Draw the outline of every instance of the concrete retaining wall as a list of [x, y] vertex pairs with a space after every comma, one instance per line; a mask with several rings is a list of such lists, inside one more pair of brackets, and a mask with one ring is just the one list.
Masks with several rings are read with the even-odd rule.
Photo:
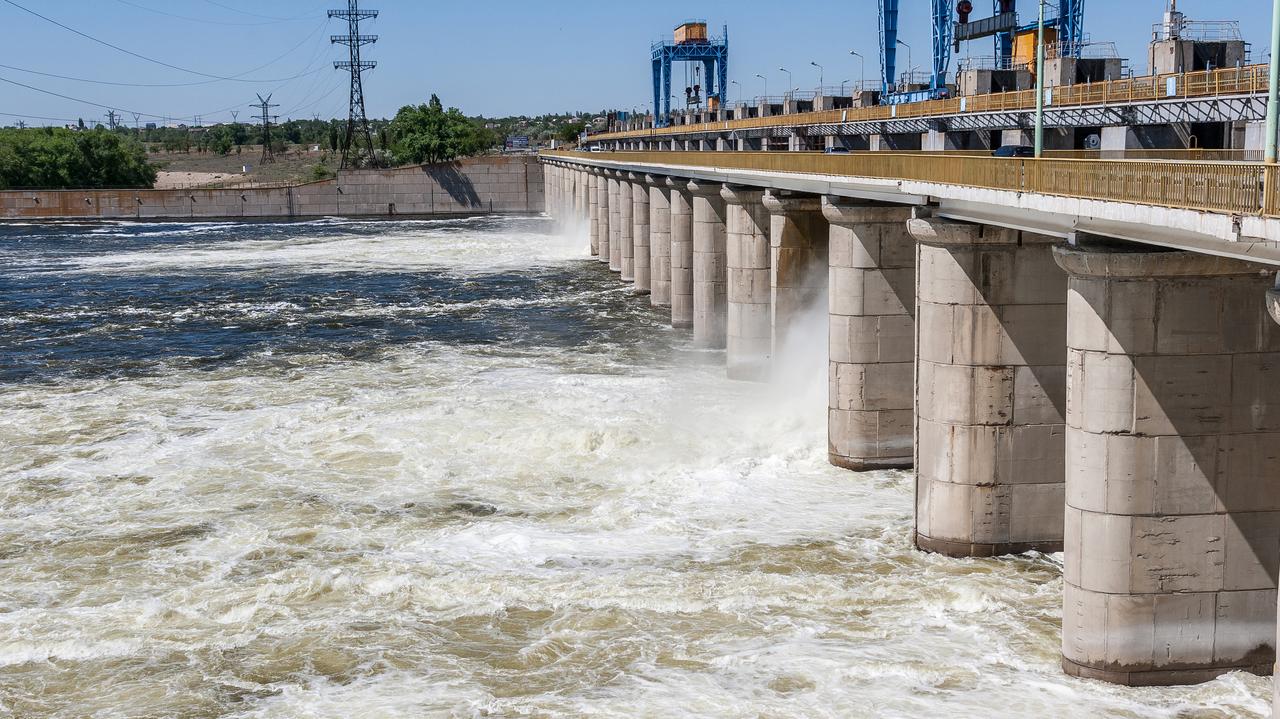
[[140, 219], [277, 218], [340, 215], [349, 216], [429, 215], [542, 212], [543, 206], [543, 172], [534, 156], [468, 158], [457, 162], [383, 170], [343, 171], [337, 179], [281, 188], [244, 189], [0, 191], [0, 219]]

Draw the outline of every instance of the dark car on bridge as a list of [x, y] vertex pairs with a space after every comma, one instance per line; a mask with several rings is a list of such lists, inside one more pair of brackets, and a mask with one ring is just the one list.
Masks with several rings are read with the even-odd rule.
[[1035, 158], [1035, 152], [1034, 147], [1022, 145], [1008, 145], [1001, 147], [993, 152], [992, 156], [996, 157], [1011, 158]]

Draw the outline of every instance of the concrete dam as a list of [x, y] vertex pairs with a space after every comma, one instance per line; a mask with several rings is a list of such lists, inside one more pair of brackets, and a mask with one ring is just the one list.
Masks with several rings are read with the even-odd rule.
[[[954, 557], [992, 557], [1036, 550], [1065, 556], [1061, 665], [1071, 675], [1127, 685], [1194, 684], [1233, 670], [1270, 674], [1275, 657], [1280, 525], [1280, 220], [1261, 196], [1262, 165], [1033, 160], [878, 153], [839, 155], [796, 152], [690, 152], [659, 139], [660, 150], [543, 153], [548, 214], [589, 241], [591, 252], [647, 303], [670, 310], [670, 326], [689, 329], [699, 347], [724, 349], [729, 378], [764, 382], [803, 306], [824, 305], [829, 319], [828, 460], [852, 471], [915, 467], [915, 544], [919, 550]], [[1164, 196], [1144, 194], [1128, 171], [1158, 178]]]

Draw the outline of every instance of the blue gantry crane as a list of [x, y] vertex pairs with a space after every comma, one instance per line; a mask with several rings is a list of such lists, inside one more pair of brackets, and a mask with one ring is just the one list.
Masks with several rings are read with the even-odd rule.
[[[1015, 0], [993, 0], [993, 16], [971, 21], [973, 3], [969, 0], [931, 0], [932, 40], [932, 66], [928, 88], [921, 90], [899, 90], [897, 79], [897, 50], [899, 43], [899, 0], [879, 0], [880, 51], [882, 72], [882, 104], [898, 104], [942, 97], [947, 94], [947, 77], [953, 50], [958, 50], [960, 42], [993, 36], [997, 61], [1009, 62], [1014, 52], [1014, 39], [1018, 34], [1034, 30], [1037, 23], [1019, 24]], [[1078, 57], [1083, 44], [1083, 0], [1056, 0], [1057, 14], [1046, 19], [1046, 27], [1055, 29], [1060, 43], [1066, 53]]]
[[727, 99], [726, 90], [728, 83], [728, 36], [727, 25], [723, 27], [723, 35], [718, 38], [708, 37], [706, 21], [695, 20], [683, 23], [675, 28], [673, 43], [662, 41], [652, 44], [652, 60], [655, 124], [659, 127], [667, 126], [670, 117], [671, 77], [672, 62], [701, 62], [704, 69], [705, 95], [710, 102], [713, 97], [716, 105], [723, 105]]

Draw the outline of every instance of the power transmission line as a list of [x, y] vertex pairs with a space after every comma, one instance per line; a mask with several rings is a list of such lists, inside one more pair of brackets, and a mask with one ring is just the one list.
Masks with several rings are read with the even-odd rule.
[[305, 18], [301, 16], [291, 19], [270, 20], [263, 22], [234, 22], [197, 18], [160, 10], [126, 0], [115, 0], [119, 3], [156, 14], [203, 24], [212, 24], [230, 26], [248, 27], [274, 25], [286, 22], [292, 22]]
[[334, 69], [347, 69], [350, 74], [350, 87], [348, 119], [343, 148], [341, 167], [345, 169], [353, 162], [359, 165], [359, 148], [355, 148], [354, 158], [352, 146], [362, 139], [368, 152], [368, 163], [375, 168], [381, 164], [373, 144], [372, 132], [366, 115], [362, 76], [363, 72], [376, 68], [376, 62], [361, 60], [361, 47], [377, 43], [377, 35], [361, 35], [359, 21], [376, 19], [379, 13], [375, 10], [359, 10], [358, 0], [348, 0], [347, 10], [330, 10], [327, 17], [345, 19], [348, 24], [347, 35], [331, 35], [331, 43], [347, 45], [349, 49], [349, 59], [345, 61], [335, 61]]
[[201, 72], [162, 61], [124, 48], [78, 30], [32, 10], [12, 0], [0, 0], [8, 4], [43, 20], [89, 40], [134, 57], [151, 63], [190, 74], [217, 80], [253, 83], [258, 82], [273, 82], [277, 80], [245, 80], [243, 76], [275, 62], [244, 72], [234, 76], [225, 76]]
[[310, 11], [301, 15], [290, 18], [284, 18], [262, 15], [246, 11], [211, 0], [205, 0], [208, 4], [248, 16], [262, 18], [282, 22], [295, 20], [310, 15]]
[[[79, 82], [110, 86], [153, 88], [190, 87], [222, 82], [218, 79], [198, 81], [186, 83], [137, 83], [108, 81], [84, 78], [45, 72], [0, 63], [1, 68], [47, 77]], [[290, 77], [255, 80], [238, 80], [247, 83], [263, 83], [288, 81], [320, 73], [325, 68], [314, 68]]]
[[[193, 119], [195, 116], [184, 116], [176, 117], [169, 115], [142, 112], [96, 102], [55, 92], [2, 77], [0, 77], [0, 82], [6, 83], [44, 94], [103, 109], [112, 110], [120, 110], [142, 116], [159, 119], [164, 119], [167, 125], [170, 119], [186, 120]], [[201, 114], [216, 116], [227, 111], [231, 108], [223, 108], [210, 112]], [[13, 115], [20, 117], [36, 117], [29, 115]], [[0, 113], [8, 115], [12, 113]], [[52, 119], [62, 119], [60, 118], [48, 118]]]
[[53, 121], [67, 123], [72, 123], [76, 121], [76, 119], [59, 117], [40, 116], [25, 114], [0, 112], [0, 115], [10, 117]]

